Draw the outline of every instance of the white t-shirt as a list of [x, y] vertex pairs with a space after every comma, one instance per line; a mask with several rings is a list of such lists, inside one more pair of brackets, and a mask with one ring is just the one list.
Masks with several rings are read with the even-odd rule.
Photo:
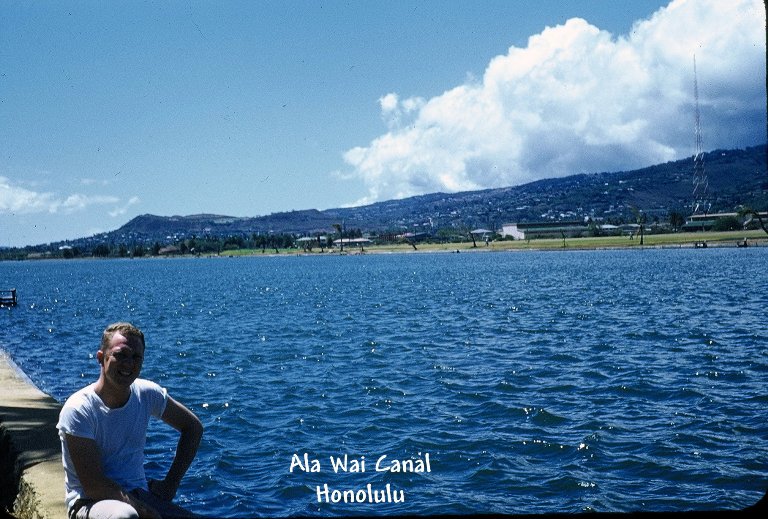
[[68, 510], [78, 498], [87, 498], [77, 475], [68, 450], [65, 434], [94, 440], [99, 447], [104, 474], [128, 491], [138, 488], [148, 489], [144, 468], [144, 451], [146, 440], [146, 431], [150, 416], [161, 417], [167, 402], [167, 391], [154, 382], [137, 378], [131, 386], [131, 393], [126, 404], [120, 408], [110, 409], [94, 391], [94, 383], [78, 391], [68, 398], [61, 411], [57, 426], [62, 446], [62, 457], [65, 474], [66, 505]]

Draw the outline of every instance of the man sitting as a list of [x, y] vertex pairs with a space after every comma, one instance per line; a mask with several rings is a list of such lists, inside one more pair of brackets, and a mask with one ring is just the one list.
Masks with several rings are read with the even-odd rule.
[[[144, 334], [130, 323], [114, 323], [104, 331], [97, 359], [100, 365], [100, 375], [96, 382], [74, 393], [63, 406], [57, 426], [62, 446], [62, 456], [65, 473], [66, 502], [70, 519], [94, 519], [103, 518], [122, 519], [176, 517], [191, 517], [190, 513], [172, 503], [182, 478], [195, 457], [203, 430], [201, 422], [191, 411], [168, 395], [165, 389], [153, 382], [139, 378], [145, 351]], [[144, 451], [149, 416], [159, 418], [181, 433], [175, 455], [165, 479], [147, 482], [144, 470]]]

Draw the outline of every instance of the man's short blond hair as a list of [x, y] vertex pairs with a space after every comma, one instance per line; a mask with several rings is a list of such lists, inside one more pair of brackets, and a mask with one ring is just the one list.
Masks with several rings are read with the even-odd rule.
[[104, 331], [102, 335], [100, 350], [106, 353], [108, 349], [113, 336], [118, 333], [126, 337], [135, 337], [140, 339], [143, 347], [145, 345], [145, 341], [143, 332], [132, 324], [127, 322], [118, 322], [109, 325]]

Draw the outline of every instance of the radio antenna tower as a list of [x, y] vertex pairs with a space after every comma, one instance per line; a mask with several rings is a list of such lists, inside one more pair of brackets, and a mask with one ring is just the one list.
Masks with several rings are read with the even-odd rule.
[[695, 109], [695, 153], [693, 157], [694, 164], [693, 185], [693, 200], [692, 211], [693, 215], [702, 214], [707, 214], [709, 207], [706, 198], [708, 186], [708, 181], [704, 166], [704, 155], [702, 141], [698, 90], [696, 66], [695, 53], [693, 57], [694, 71], [694, 87]]

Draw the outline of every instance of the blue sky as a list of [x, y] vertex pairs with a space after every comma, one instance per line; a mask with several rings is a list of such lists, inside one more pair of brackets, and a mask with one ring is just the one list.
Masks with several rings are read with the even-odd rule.
[[10, 0], [0, 3], [0, 246], [22, 246], [87, 236], [116, 229], [138, 214], [183, 215], [202, 213], [254, 216], [299, 209], [341, 207], [432, 192], [498, 187], [575, 173], [626, 170], [690, 156], [693, 151], [693, 58], [696, 54], [705, 149], [741, 147], [765, 143], [765, 11], [760, 0], [612, 1], [542, 0], [406, 1], [38, 2]]

